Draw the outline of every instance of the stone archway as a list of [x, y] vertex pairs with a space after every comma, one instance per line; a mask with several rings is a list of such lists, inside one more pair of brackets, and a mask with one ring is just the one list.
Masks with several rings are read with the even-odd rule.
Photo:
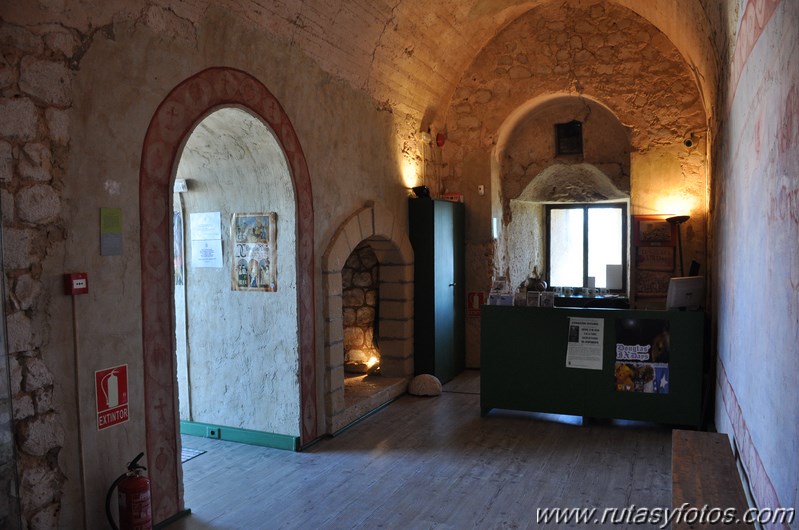
[[381, 371], [386, 376], [409, 379], [413, 374], [413, 252], [405, 227], [397, 223], [392, 213], [380, 204], [369, 202], [345, 221], [333, 236], [322, 258], [324, 299], [325, 341], [325, 402], [328, 433], [335, 433], [368, 410], [346, 411], [344, 396], [344, 350], [342, 296], [342, 270], [349, 256], [361, 242], [367, 242], [376, 255], [380, 267], [379, 296]]
[[245, 72], [228, 68], [209, 68], [184, 81], [172, 90], [157, 109], [150, 123], [142, 147], [139, 190], [142, 281], [142, 319], [146, 431], [148, 470], [151, 479], [154, 521], [163, 521], [183, 510], [182, 471], [177, 441], [178, 435], [177, 387], [174, 349], [171, 268], [171, 185], [183, 144], [194, 127], [213, 110], [227, 106], [243, 107], [264, 121], [272, 130], [286, 157], [295, 190], [297, 221], [297, 290], [298, 302], [301, 426], [301, 445], [317, 438], [314, 308], [314, 222], [310, 176], [303, 152], [291, 122], [277, 100], [262, 83]]

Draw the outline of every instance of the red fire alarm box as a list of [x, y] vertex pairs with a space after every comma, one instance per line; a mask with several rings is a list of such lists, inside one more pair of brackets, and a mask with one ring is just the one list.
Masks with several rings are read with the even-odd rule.
[[88, 275], [84, 272], [80, 272], [78, 273], [71, 273], [65, 274], [65, 294], [71, 295], [88, 294]]

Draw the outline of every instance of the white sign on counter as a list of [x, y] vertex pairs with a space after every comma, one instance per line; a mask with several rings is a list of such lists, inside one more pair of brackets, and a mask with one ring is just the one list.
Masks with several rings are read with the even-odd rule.
[[604, 319], [580, 318], [570, 316], [566, 360], [566, 367], [598, 370], [602, 370]]

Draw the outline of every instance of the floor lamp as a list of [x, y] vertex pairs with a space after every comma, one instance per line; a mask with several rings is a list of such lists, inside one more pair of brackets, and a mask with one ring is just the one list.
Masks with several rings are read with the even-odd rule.
[[690, 219], [690, 216], [686, 215], [682, 215], [678, 216], [673, 216], [666, 219], [667, 222], [673, 225], [676, 225], [679, 256], [680, 272], [681, 276], [685, 276], [684, 271], [682, 251], [681, 234], [681, 230], [680, 225]]

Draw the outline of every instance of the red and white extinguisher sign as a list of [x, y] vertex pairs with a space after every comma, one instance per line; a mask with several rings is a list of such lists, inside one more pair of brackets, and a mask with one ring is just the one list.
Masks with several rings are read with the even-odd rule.
[[128, 385], [127, 364], [95, 372], [97, 413], [97, 429], [101, 430], [129, 420], [128, 397]]

